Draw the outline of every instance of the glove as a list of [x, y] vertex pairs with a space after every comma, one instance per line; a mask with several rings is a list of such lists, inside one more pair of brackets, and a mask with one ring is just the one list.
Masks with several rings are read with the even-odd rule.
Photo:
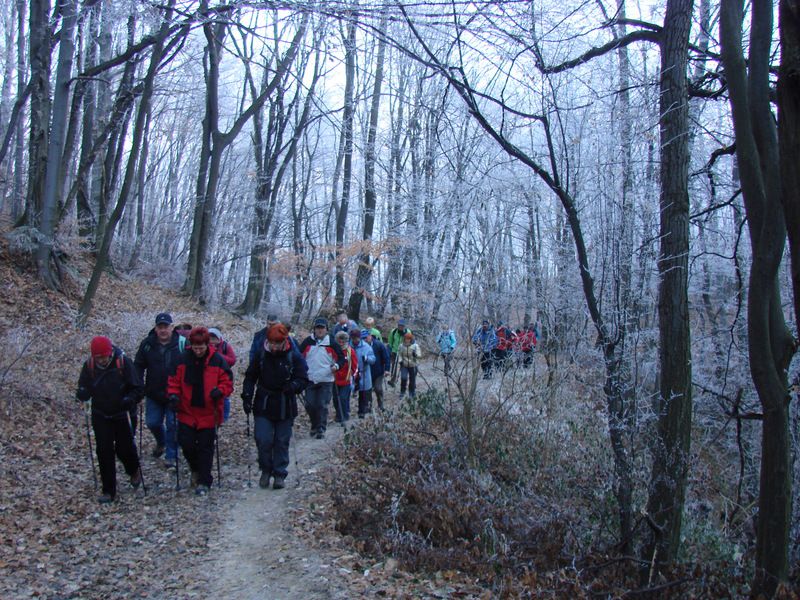
[[216, 387], [211, 390], [210, 394], [210, 398], [215, 401], [219, 401], [223, 396], [222, 392], [217, 388]]
[[242, 393], [241, 397], [243, 402], [243, 408], [244, 412], [248, 415], [252, 412], [252, 403], [253, 399], [252, 396]]
[[170, 394], [167, 399], [169, 408], [174, 411], [175, 410], [176, 410], [179, 404], [180, 400], [179, 396], [175, 394]]
[[284, 384], [282, 388], [282, 392], [285, 394], [294, 394], [295, 392], [294, 388], [290, 382], [288, 382]]
[[127, 395], [122, 398], [121, 402], [121, 406], [123, 411], [128, 411], [132, 409], [136, 406], [136, 401], [134, 397], [128, 396]]
[[81, 402], [85, 402], [89, 400], [91, 396], [87, 389], [83, 387], [79, 387], [76, 393], [75, 400]]

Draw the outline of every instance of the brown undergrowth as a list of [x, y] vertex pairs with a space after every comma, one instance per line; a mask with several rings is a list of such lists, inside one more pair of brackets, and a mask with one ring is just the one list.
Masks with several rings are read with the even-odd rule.
[[[560, 448], [560, 461], [546, 461], [541, 432], [514, 414], [477, 413], [474, 418], [486, 427], [480, 444], [469, 457], [456, 408], [444, 409], [441, 392], [432, 391], [419, 396], [413, 407], [407, 405], [395, 415], [352, 431], [341, 454], [341, 464], [330, 480], [333, 515], [336, 529], [352, 541], [354, 548], [375, 560], [397, 560], [402, 568], [429, 577], [445, 577], [456, 592], [460, 585], [480, 587], [490, 597], [569, 598], [666, 598], [683, 597], [708, 598], [739, 597], [746, 593], [746, 581], [739, 572], [722, 562], [687, 561], [648, 585], [640, 586], [640, 569], [648, 566], [632, 556], [621, 556], [615, 547], [614, 522], [615, 507], [608, 487], [609, 475], [602, 452], [591, 453], [591, 447]], [[435, 411], [419, 411], [426, 404], [439, 404]]]

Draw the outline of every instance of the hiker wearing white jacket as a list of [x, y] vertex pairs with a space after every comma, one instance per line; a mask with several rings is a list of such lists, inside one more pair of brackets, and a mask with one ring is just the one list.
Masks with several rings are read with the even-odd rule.
[[315, 320], [312, 335], [308, 336], [299, 346], [300, 352], [304, 357], [308, 366], [308, 377], [311, 383], [305, 390], [305, 407], [311, 423], [311, 436], [320, 439], [324, 438], [328, 420], [328, 406], [332, 397], [335, 373], [344, 363], [344, 357], [341, 347], [337, 344], [331, 342], [331, 338], [328, 334], [328, 327], [327, 320], [320, 317]]

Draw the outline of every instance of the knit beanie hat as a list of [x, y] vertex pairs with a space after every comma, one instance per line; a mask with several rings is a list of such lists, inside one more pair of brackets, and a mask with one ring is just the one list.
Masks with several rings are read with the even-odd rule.
[[90, 348], [92, 356], [109, 356], [113, 355], [113, 346], [111, 341], [108, 337], [102, 336], [97, 336], [92, 339]]

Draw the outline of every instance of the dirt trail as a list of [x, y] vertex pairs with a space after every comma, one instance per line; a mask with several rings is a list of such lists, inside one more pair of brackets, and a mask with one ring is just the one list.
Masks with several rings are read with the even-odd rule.
[[352, 597], [347, 590], [347, 583], [329, 557], [321, 555], [319, 550], [311, 547], [291, 530], [292, 508], [304, 502], [308, 480], [327, 465], [335, 444], [341, 443], [342, 429], [333, 425], [324, 440], [309, 439], [305, 419], [296, 420], [290, 452], [290, 465], [285, 490], [262, 489], [258, 487], [259, 474], [255, 459], [255, 446], [253, 441], [252, 486], [234, 497], [227, 508], [219, 540], [202, 568], [211, 581], [210, 597], [238, 600], [273, 599], [335, 599]]

